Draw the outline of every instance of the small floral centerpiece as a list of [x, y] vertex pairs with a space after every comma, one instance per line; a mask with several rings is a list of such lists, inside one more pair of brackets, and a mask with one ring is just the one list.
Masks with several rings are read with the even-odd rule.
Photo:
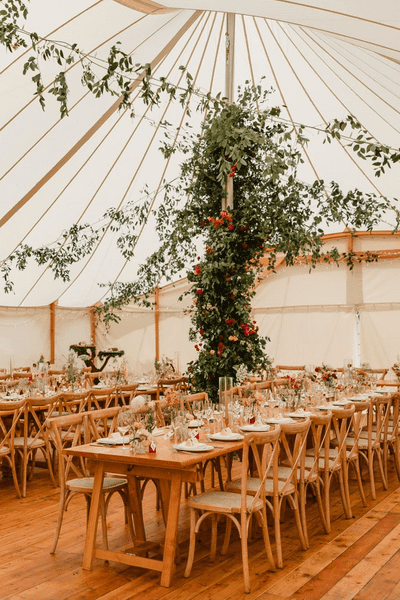
[[396, 362], [392, 367], [392, 371], [394, 372], [396, 377], [399, 382], [400, 380], [400, 362]]
[[315, 371], [321, 383], [323, 383], [326, 387], [330, 388], [334, 388], [337, 383], [337, 376], [336, 372], [331, 369], [327, 366], [323, 364], [321, 367], [315, 367]]
[[63, 368], [66, 372], [65, 377], [66, 381], [71, 385], [72, 389], [82, 374], [82, 369], [78, 366], [76, 354], [72, 350], [68, 355], [66, 363]]
[[154, 365], [157, 378], [160, 379], [167, 378], [173, 376], [175, 372], [175, 368], [173, 364], [173, 360], [167, 357], [162, 357], [161, 361], [155, 360]]

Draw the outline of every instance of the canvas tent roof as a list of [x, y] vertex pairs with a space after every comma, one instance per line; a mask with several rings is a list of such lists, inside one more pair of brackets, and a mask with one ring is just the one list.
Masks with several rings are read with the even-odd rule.
[[[94, 58], [100, 72], [110, 47], [118, 41], [139, 63], [152, 62], [155, 76], [165, 76], [174, 83], [184, 82], [179, 65], [185, 65], [200, 90], [224, 93], [227, 40], [225, 34], [226, 12], [235, 13], [235, 86], [248, 80], [274, 88], [270, 103], [284, 105], [282, 118], [291, 124], [307, 124], [310, 139], [299, 176], [310, 183], [317, 177], [338, 182], [344, 190], [355, 187], [394, 198], [398, 195], [399, 166], [378, 180], [369, 166], [348, 149], [345, 142], [322, 145], [322, 137], [316, 132], [333, 119], [353, 114], [378, 141], [397, 149], [400, 145], [400, 8], [396, 0], [362, 2], [263, 0], [167, 0], [159, 4], [150, 0], [70, 0], [67, 4], [47, 0], [32, 0], [26, 29], [59, 40], [75, 43]], [[142, 203], [146, 184], [157, 208], [163, 200], [163, 184], [179, 175], [179, 154], [165, 162], [158, 149], [164, 132], [157, 125], [162, 118], [185, 129], [188, 120], [179, 104], [164, 102], [156, 109], [148, 110], [138, 99], [135, 119], [117, 110], [114, 97], [93, 98], [81, 85], [79, 66], [70, 67], [67, 74], [70, 86], [69, 117], [61, 120], [56, 102], [48, 95], [45, 113], [38, 105], [30, 79], [21, 73], [27, 55], [21, 49], [10, 55], [0, 48], [0, 203], [1, 261], [21, 242], [33, 245], [56, 244], [63, 232], [75, 223], [104, 224], [102, 216], [109, 206], [125, 208], [129, 202]], [[389, 252], [389, 258], [373, 265], [362, 264], [351, 273], [344, 267], [321, 266], [309, 277], [307, 267], [280, 268], [276, 276], [267, 277], [257, 292], [253, 308], [262, 334], [272, 336], [268, 352], [278, 361], [328, 362], [340, 366], [342, 356], [353, 356], [379, 367], [394, 360], [399, 352], [398, 322], [400, 315], [399, 260]], [[115, 233], [108, 227], [91, 257], [72, 267], [70, 282], [55, 281], [50, 269], [29, 263], [25, 271], [11, 273], [16, 289], [9, 295], [0, 290], [0, 366], [7, 366], [10, 360], [28, 364], [37, 358], [37, 349], [49, 356], [49, 328], [55, 328], [57, 353], [67, 353], [69, 344], [92, 338], [87, 308], [101, 300], [107, 291], [99, 283], [134, 280], [138, 266], [157, 244], [152, 215], [141, 232], [134, 259], [127, 263], [115, 246]], [[138, 371], [150, 368], [155, 357], [154, 314], [131, 305], [122, 312], [123, 321], [108, 332], [99, 325], [96, 335], [98, 348], [115, 345], [124, 349]], [[183, 364], [195, 356], [187, 337], [189, 318], [176, 303], [186, 283], [163, 288], [159, 301], [159, 353], [170, 355], [175, 348], [182, 351]], [[354, 250], [399, 249], [399, 237], [387, 236], [354, 239]], [[43, 63], [44, 84], [50, 85], [56, 72], [54, 64]], [[201, 115], [193, 113], [190, 124], [195, 132], [200, 125]], [[342, 252], [348, 249], [348, 239], [335, 240]], [[393, 223], [384, 220], [378, 228], [389, 231]], [[57, 301], [57, 314], [47, 307]]]
[[[212, 93], [223, 90], [226, 47], [224, 18], [227, 10], [236, 13], [235, 85], [253, 78], [257, 84], [263, 75], [267, 86], [275, 89], [270, 103], [285, 105], [283, 119], [319, 128], [335, 117], [342, 118], [351, 112], [378, 140], [394, 147], [400, 146], [400, 76], [399, 7], [395, 1], [378, 4], [371, 1], [363, 3], [361, 16], [359, 6], [336, 2], [240, 1], [169, 1], [159, 4], [146, 0], [73, 1], [56, 7], [50, 0], [36, 0], [31, 3], [27, 30], [35, 29], [55, 39], [77, 42], [80, 48], [94, 56], [100, 66], [111, 45], [120, 40], [124, 50], [132, 53], [138, 62], [153, 62], [156, 76], [165, 75], [176, 84], [182, 76], [179, 66], [183, 64], [194, 77], [196, 86]], [[185, 125], [187, 120], [178, 104], [166, 104], [150, 111], [138, 99], [136, 120], [112, 108], [116, 98], [106, 97], [96, 100], [81, 86], [78, 66], [68, 71], [71, 92], [69, 100], [70, 117], [60, 120], [56, 104], [49, 96], [45, 113], [32, 97], [33, 86], [21, 73], [24, 58], [1, 52], [0, 175], [2, 258], [6, 257], [21, 240], [34, 245], [54, 243], [63, 231], [74, 223], [99, 223], [104, 212], [110, 205], [124, 207], [128, 201], [142, 202], [145, 183], [155, 196], [154, 207], [161, 203], [163, 182], [177, 177], [179, 156], [166, 163], [159, 153], [159, 141], [163, 134], [156, 125], [162, 117], [172, 123]], [[127, 264], [115, 247], [115, 234], [108, 230], [91, 258], [76, 265], [72, 270], [70, 283], [55, 280], [49, 269], [30, 264], [28, 269], [15, 275], [15, 293], [0, 293], [0, 305], [21, 306], [43, 306], [57, 300], [60, 306], [75, 307], [91, 305], [100, 300], [106, 292], [97, 284], [117, 280], [125, 281], [134, 278], [137, 266], [156, 243], [151, 216], [137, 243], [137, 257]], [[342, 142], [321, 148], [321, 139], [310, 129], [311, 140], [300, 177], [310, 182], [319, 176], [327, 181], [336, 180], [345, 188], [357, 186], [366, 191], [377, 191], [391, 197], [396, 195], [398, 172], [393, 171], [378, 181], [367, 164], [362, 164]], [[43, 67], [44, 82], [51, 83], [55, 66], [45, 63]], [[200, 115], [194, 114], [192, 124], [199, 126]]]

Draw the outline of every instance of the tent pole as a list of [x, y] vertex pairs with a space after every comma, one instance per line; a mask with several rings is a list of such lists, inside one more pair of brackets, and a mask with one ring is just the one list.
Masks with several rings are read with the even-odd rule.
[[53, 364], [55, 363], [55, 330], [56, 318], [56, 314], [57, 300], [49, 305], [50, 313], [50, 363]]
[[154, 314], [155, 336], [155, 360], [158, 361], [160, 360], [159, 343], [159, 288], [158, 285], [155, 289]]
[[[235, 13], [227, 13], [226, 18], [226, 54], [225, 77], [225, 95], [227, 99], [227, 103], [230, 104], [233, 102], [234, 94], [234, 63], [235, 41]], [[226, 196], [222, 202], [222, 209], [224, 210], [233, 207], [233, 177], [228, 177], [226, 184]]]

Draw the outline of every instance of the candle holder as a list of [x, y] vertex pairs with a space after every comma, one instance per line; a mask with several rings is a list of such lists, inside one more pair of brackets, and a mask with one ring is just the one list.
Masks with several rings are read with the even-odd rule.
[[233, 399], [233, 377], [219, 377], [219, 400], [220, 404], [224, 407], [224, 414], [225, 426], [228, 427], [229, 425], [229, 405]]

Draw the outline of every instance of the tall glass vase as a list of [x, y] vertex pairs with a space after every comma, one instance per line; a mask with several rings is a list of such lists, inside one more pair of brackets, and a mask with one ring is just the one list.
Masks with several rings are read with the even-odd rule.
[[223, 406], [225, 425], [226, 427], [229, 426], [229, 405], [233, 399], [233, 377], [219, 377], [219, 401], [222, 407]]

